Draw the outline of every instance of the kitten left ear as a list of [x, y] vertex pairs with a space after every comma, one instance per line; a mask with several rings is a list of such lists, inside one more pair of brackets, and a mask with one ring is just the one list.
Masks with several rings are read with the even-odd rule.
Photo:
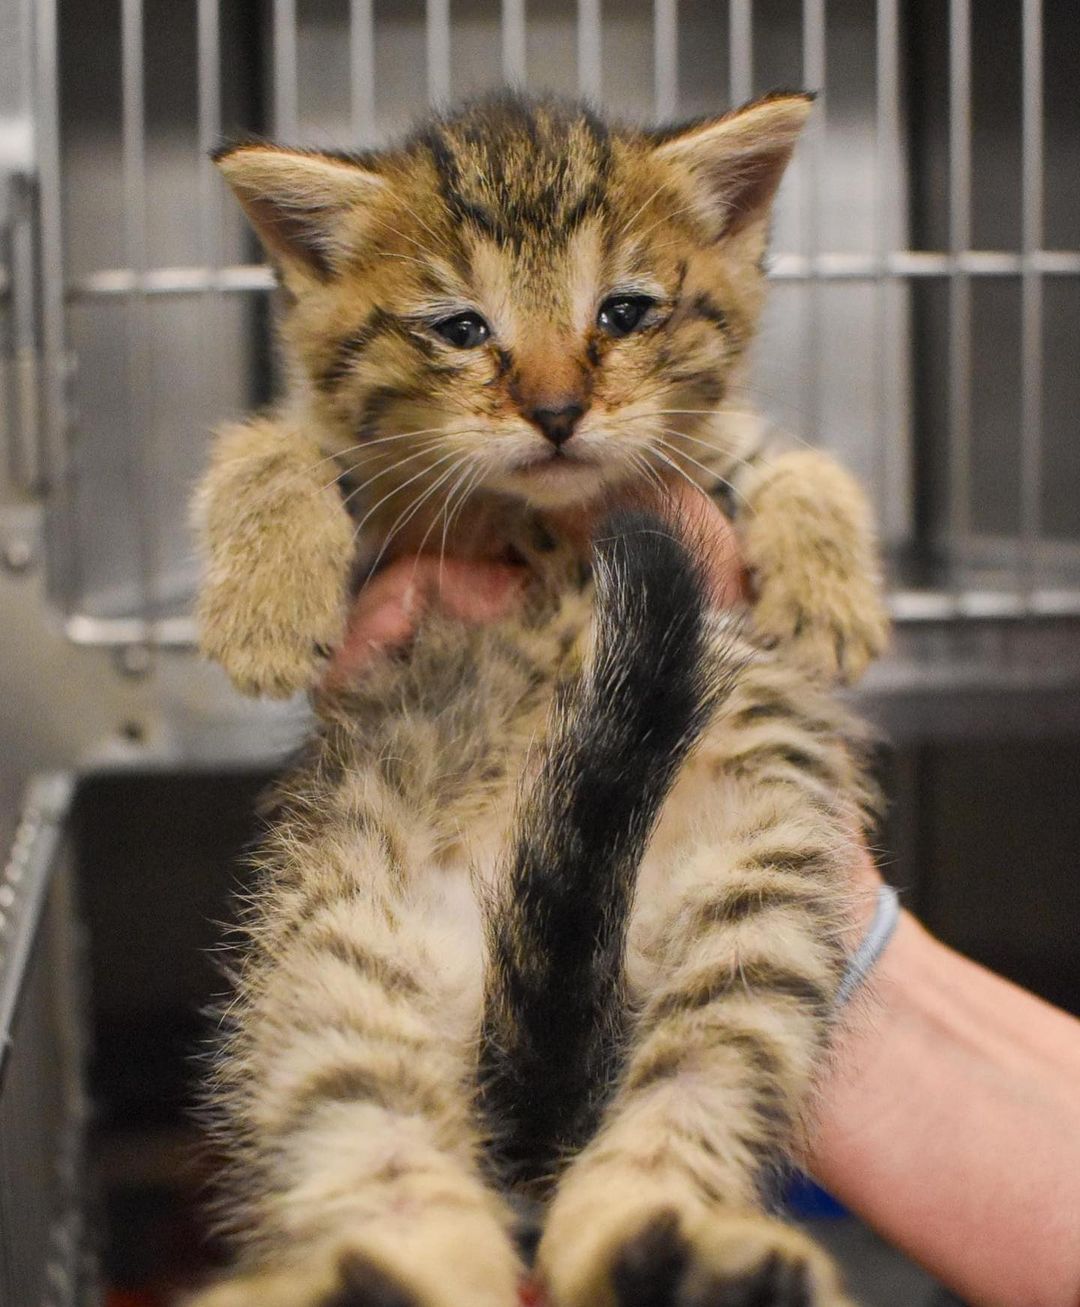
[[258, 143], [223, 148], [212, 156], [241, 203], [251, 223], [271, 258], [280, 263], [286, 279], [300, 282], [325, 281], [333, 274], [336, 257], [347, 251], [349, 233], [355, 231], [366, 208], [384, 191], [385, 183], [382, 177], [352, 159]]
[[694, 124], [671, 134], [659, 133], [654, 151], [657, 158], [667, 161], [685, 174], [696, 197], [703, 217], [714, 225], [718, 240], [731, 236], [767, 219], [778, 187], [800, 133], [810, 113], [814, 97], [807, 93], [774, 93], [718, 118]]

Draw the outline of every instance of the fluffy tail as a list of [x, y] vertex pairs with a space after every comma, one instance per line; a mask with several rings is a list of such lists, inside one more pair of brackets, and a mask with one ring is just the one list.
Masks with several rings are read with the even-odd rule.
[[644, 511], [621, 513], [609, 522], [596, 549], [596, 639], [590, 664], [559, 696], [537, 779], [519, 810], [516, 842], [500, 896], [489, 917], [489, 955], [486, 1002], [480, 1053], [481, 1103], [490, 1124], [495, 1156], [510, 1181], [541, 1184], [594, 1130], [618, 1061], [625, 1018], [624, 949], [638, 866], [675, 775], [727, 687], [710, 635], [707, 588], [701, 569], [668, 525]]

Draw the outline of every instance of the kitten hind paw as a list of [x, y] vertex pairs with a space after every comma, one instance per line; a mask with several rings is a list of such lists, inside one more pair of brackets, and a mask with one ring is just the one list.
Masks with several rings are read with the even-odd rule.
[[457, 1247], [440, 1235], [422, 1231], [419, 1239], [410, 1239], [410, 1232], [395, 1238], [368, 1239], [363, 1245], [351, 1242], [317, 1252], [287, 1264], [242, 1272], [207, 1288], [186, 1303], [184, 1307], [460, 1307], [515, 1307], [521, 1265], [509, 1241], [501, 1230], [487, 1242], [473, 1231], [460, 1235]]
[[209, 1288], [187, 1303], [185, 1307], [424, 1307], [423, 1299], [367, 1254], [349, 1250], [342, 1254], [334, 1265], [254, 1273], [236, 1276]]
[[800, 1232], [761, 1214], [712, 1214], [690, 1222], [683, 1220], [675, 1207], [659, 1207], [638, 1223], [638, 1228], [601, 1254], [606, 1266], [596, 1267], [575, 1285], [560, 1277], [557, 1258], [552, 1268], [552, 1296], [556, 1307], [855, 1307], [843, 1291], [835, 1268], [827, 1255]]
[[617, 1307], [853, 1307], [841, 1291], [836, 1272], [826, 1255], [796, 1230], [762, 1216], [722, 1217], [707, 1222], [692, 1236], [684, 1233], [674, 1208], [659, 1212], [619, 1249], [613, 1261], [611, 1275]]

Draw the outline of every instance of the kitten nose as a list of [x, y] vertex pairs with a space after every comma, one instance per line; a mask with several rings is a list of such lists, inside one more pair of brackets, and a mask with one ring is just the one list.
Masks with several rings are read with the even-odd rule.
[[585, 411], [581, 405], [574, 404], [558, 408], [534, 408], [526, 415], [557, 448], [567, 441], [573, 433], [576, 424]]

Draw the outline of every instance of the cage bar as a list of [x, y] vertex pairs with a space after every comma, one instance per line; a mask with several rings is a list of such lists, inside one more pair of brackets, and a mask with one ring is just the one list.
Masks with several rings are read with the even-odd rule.
[[1029, 590], [1035, 582], [1040, 549], [1042, 472], [1043, 296], [1042, 275], [1033, 257], [1042, 246], [1044, 226], [1043, 34], [1043, 0], [1024, 0], [1022, 17], [1022, 179], [1021, 370], [1021, 503], [1018, 559], [1020, 588]]
[[502, 69], [504, 81], [511, 85], [524, 86], [526, 82], [526, 21], [525, 0], [502, 0], [501, 20]]
[[820, 227], [820, 184], [823, 171], [826, 119], [826, 23], [825, 0], [803, 0], [803, 80], [806, 88], [818, 96], [803, 157], [805, 176], [802, 211], [809, 283], [806, 293], [807, 317], [804, 351], [803, 402], [807, 434], [813, 442], [821, 438], [821, 328], [822, 316], [819, 257], [821, 250]]
[[142, 0], [121, 0], [121, 32], [122, 161], [126, 260], [135, 277], [127, 301], [127, 368], [130, 456], [124, 463], [129, 492], [129, 508], [134, 517], [135, 537], [137, 615], [145, 640], [153, 587], [154, 569], [152, 527], [148, 512], [145, 440], [149, 429], [149, 338], [146, 305], [141, 276], [147, 265], [146, 134], [144, 80], [144, 17]]
[[42, 419], [43, 450], [41, 464], [41, 484], [67, 496], [69, 467], [67, 431], [65, 322], [57, 37], [57, 0], [40, 0], [34, 8], [35, 32], [35, 122], [38, 177], [39, 226], [38, 236], [41, 277]]
[[[884, 266], [897, 242], [895, 193], [899, 162], [900, 120], [899, 21], [898, 0], [877, 0], [875, 38], [876, 87], [875, 108], [875, 192], [874, 219], [877, 257]], [[895, 393], [896, 370], [890, 359], [889, 342], [894, 336], [896, 286], [886, 275], [877, 279], [875, 344], [876, 414], [875, 486], [879, 519], [887, 535], [892, 507], [890, 488], [905, 484], [906, 477], [897, 464], [895, 448], [902, 424], [891, 420], [899, 411], [905, 397]]]
[[450, 0], [426, 0], [426, 33], [427, 85], [429, 102], [437, 105], [445, 102], [450, 94]]
[[658, 121], [670, 120], [677, 114], [678, 96], [678, 21], [677, 0], [654, 0], [653, 15], [654, 73], [654, 95], [655, 113]]
[[577, 39], [578, 85], [579, 93], [590, 100], [599, 100], [602, 92], [602, 51], [601, 0], [577, 0]]
[[[971, 287], [965, 258], [970, 248], [972, 229], [971, 173], [972, 167], [971, 38], [970, 0], [950, 0], [949, 83], [949, 246], [953, 261], [949, 300], [948, 412], [949, 416], [949, 486], [948, 529], [951, 549], [966, 558], [970, 533], [970, 453], [972, 426], [970, 409], [972, 365]], [[959, 574], [953, 584], [960, 585]]]
[[753, 0], [729, 0], [729, 97], [732, 104], [737, 105], [749, 100], [753, 93]]
[[350, 0], [349, 19], [350, 85], [350, 108], [353, 143], [358, 146], [367, 146], [373, 143], [375, 136], [375, 70], [374, 51], [375, 37], [373, 0]]
[[[886, 278], [898, 281], [934, 279], [950, 281], [957, 266], [962, 267], [970, 278], [1021, 276], [1025, 264], [1022, 254], [1000, 251], [968, 251], [955, 259], [947, 252], [896, 250], [883, 254], [825, 251], [811, 258], [801, 254], [780, 252], [770, 257], [769, 277], [776, 281], [873, 282]], [[196, 266], [150, 268], [137, 275], [129, 268], [101, 269], [68, 283], [65, 296], [71, 302], [130, 293], [136, 284], [148, 295], [188, 295], [216, 287], [230, 293], [256, 292], [274, 289], [273, 275], [265, 265], [236, 263], [215, 270]], [[1038, 251], [1030, 257], [1030, 265], [1043, 278], [1080, 276], [1080, 254], [1067, 251]]]
[[33, 492], [42, 490], [45, 484], [45, 462], [40, 437], [41, 382], [37, 359], [37, 323], [35, 253], [31, 187], [25, 178], [11, 175], [8, 179], [8, 247], [10, 274], [6, 279], [0, 270], [0, 305], [7, 300], [9, 357], [0, 360], [0, 439], [7, 449], [9, 470], [13, 480]]
[[219, 192], [210, 155], [221, 138], [220, 21], [220, 0], [198, 0], [197, 17], [198, 173], [202, 255], [209, 273], [204, 290], [213, 291], [213, 271], [220, 262], [220, 213], [218, 201]]
[[273, 0], [273, 114], [274, 130], [279, 139], [293, 141], [297, 136], [299, 120], [297, 24], [296, 0]]

